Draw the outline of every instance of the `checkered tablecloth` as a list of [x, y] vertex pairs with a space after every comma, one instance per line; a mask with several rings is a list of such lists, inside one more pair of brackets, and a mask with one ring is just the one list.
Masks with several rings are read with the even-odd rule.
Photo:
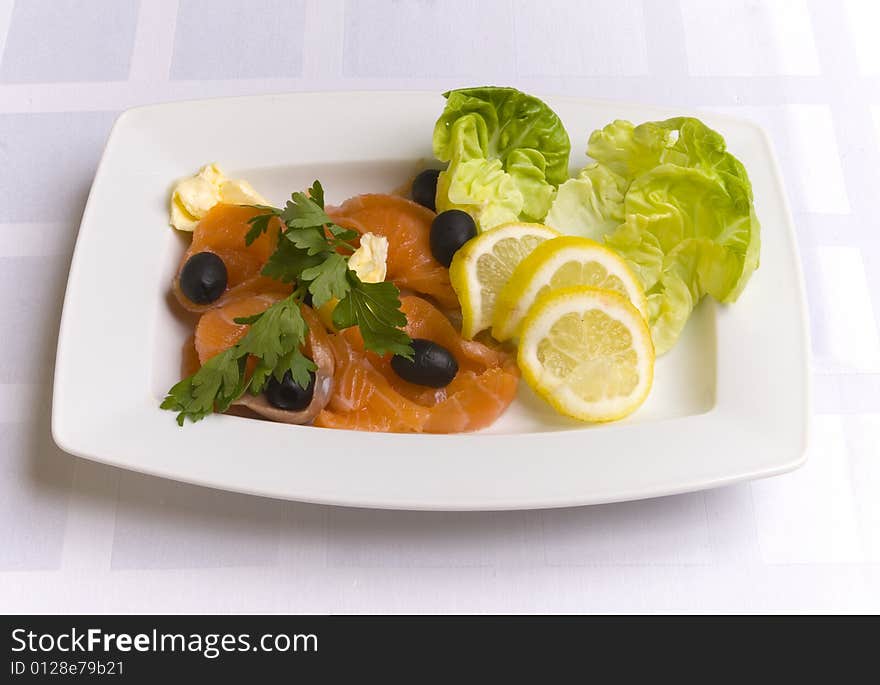
[[[346, 612], [695, 611], [880, 610], [880, 40], [880, 2], [825, 0], [496, 0], [0, 0], [0, 599], [0, 612]], [[756, 120], [767, 128], [779, 153], [797, 227], [810, 307], [815, 398], [808, 464], [791, 475], [710, 491], [633, 503], [540, 512], [449, 514], [370, 511], [289, 503], [215, 491], [126, 472], [69, 457], [54, 446], [48, 430], [53, 362], [62, 295], [81, 212], [109, 128], [120, 111], [130, 106], [200, 97], [304, 90], [435, 89], [490, 82], [510, 84], [531, 91], [719, 110]]]

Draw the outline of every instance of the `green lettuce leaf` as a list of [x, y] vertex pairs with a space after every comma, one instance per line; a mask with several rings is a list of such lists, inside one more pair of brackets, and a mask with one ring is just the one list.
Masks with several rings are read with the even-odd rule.
[[656, 354], [663, 355], [674, 346], [681, 334], [690, 315], [700, 298], [691, 286], [693, 282], [687, 275], [680, 273], [679, 265], [674, 262], [669, 263], [669, 268], [663, 272], [654, 291], [647, 294], [650, 327]]
[[[586, 152], [598, 162], [560, 187], [546, 221], [559, 230], [603, 240], [627, 260], [644, 285], [649, 305], [649, 319], [657, 352], [662, 354], [674, 345], [695, 306], [705, 294], [725, 303], [736, 301], [759, 263], [760, 227], [754, 210], [752, 189], [744, 166], [727, 151], [723, 137], [695, 118], [681, 117], [636, 126], [620, 119], [592, 133]], [[595, 191], [597, 170], [592, 171], [589, 185], [582, 178], [588, 169], [600, 169], [616, 178], [623, 200], [619, 205], [613, 196]]]
[[633, 214], [627, 217], [625, 222], [605, 237], [605, 243], [623, 257], [640, 280], [644, 290], [648, 292], [657, 284], [663, 271], [664, 255], [657, 238], [655, 232], [662, 230], [657, 228], [649, 229], [648, 224], [657, 219], [651, 219], [645, 216]]
[[[476, 114], [468, 114], [457, 119], [449, 126], [444, 147], [444, 158], [440, 161], [464, 161], [472, 159], [486, 159], [488, 155], [488, 135], [485, 121]], [[437, 136], [435, 131], [435, 154], [437, 154], [436, 144]]]
[[659, 164], [663, 152], [671, 143], [672, 132], [652, 121], [636, 127], [628, 121], [616, 120], [602, 129], [592, 132], [588, 143], [587, 154], [598, 162], [606, 166], [612, 171], [630, 181], [638, 175], [653, 168]]
[[[665, 255], [698, 260], [698, 266], [688, 272], [699, 279], [697, 290], [722, 302], [734, 302], [756, 267], [760, 241], [758, 224], [752, 205], [742, 207], [730, 193], [719, 175], [693, 168], [678, 167], [672, 164], [664, 164], [641, 176], [632, 183], [626, 195], [625, 210], [627, 215], [641, 215], [651, 219], [642, 226], [654, 235]], [[700, 246], [697, 255], [682, 251], [683, 247], [691, 244]]]
[[524, 204], [523, 196], [511, 175], [504, 172], [500, 160], [488, 160], [478, 158], [457, 162], [439, 175], [437, 190], [437, 211], [441, 212], [451, 209], [458, 209], [470, 213], [483, 230], [507, 222], [519, 220]]
[[512, 88], [496, 87], [481, 87], [449, 91], [443, 95], [447, 98], [446, 108], [435, 125], [434, 136], [434, 153], [442, 161], [452, 160], [451, 131], [453, 123], [463, 116], [473, 113], [485, 124], [485, 157], [500, 159], [507, 169], [507, 159], [515, 150], [530, 149], [539, 151], [545, 158], [547, 180], [556, 186], [567, 178], [570, 142], [561, 120], [548, 106], [539, 99]]
[[570, 143], [562, 123], [556, 114], [540, 100], [512, 88], [484, 87], [451, 91], [443, 95], [447, 98], [446, 106], [435, 126], [433, 140], [434, 153], [439, 160], [449, 162], [448, 168], [439, 176], [436, 203], [439, 212], [452, 208], [463, 208], [473, 214], [482, 231], [504, 221], [516, 220], [537, 221], [543, 219], [550, 207], [556, 192], [556, 186], [567, 178]]
[[752, 199], [748, 177], [742, 164], [726, 151], [726, 144], [723, 137], [698, 119], [691, 117], [676, 117], [664, 121], [648, 122], [635, 126], [628, 121], [618, 120], [591, 134], [587, 149], [587, 154], [616, 173], [631, 181], [637, 176], [663, 164], [697, 168], [715, 172], [724, 179], [729, 179], [738, 182], [748, 202]]
[[523, 198], [522, 215], [523, 219], [530, 221], [539, 221], [545, 217], [556, 195], [557, 189], [546, 180], [546, 161], [542, 154], [536, 150], [528, 149], [519, 149], [513, 151], [508, 158], [507, 170], [513, 181]]
[[588, 166], [579, 172], [578, 176], [565, 181], [558, 189], [555, 199], [546, 216], [545, 223], [563, 233], [580, 235], [599, 241], [624, 221], [624, 195], [627, 185], [626, 180], [603, 165], [597, 163]]

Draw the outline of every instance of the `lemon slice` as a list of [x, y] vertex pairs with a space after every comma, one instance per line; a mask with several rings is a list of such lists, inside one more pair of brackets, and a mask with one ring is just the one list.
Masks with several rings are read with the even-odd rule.
[[574, 286], [590, 286], [615, 291], [630, 300], [643, 316], [647, 318], [647, 301], [640, 282], [623, 259], [610, 249], [588, 238], [571, 236], [564, 236], [549, 240], [540, 245], [520, 263], [498, 296], [493, 317], [492, 335], [498, 340], [503, 341], [519, 336], [522, 322], [531, 306], [539, 296], [550, 290]]
[[496, 298], [520, 262], [541, 243], [560, 235], [554, 230], [541, 224], [512, 222], [498, 226], [480, 234], [466, 243], [454, 256], [449, 271], [451, 283], [460, 301], [462, 308], [462, 336], [472, 338], [479, 332], [491, 326]]
[[644, 402], [652, 385], [655, 354], [649, 328], [639, 311], [623, 296], [612, 291], [582, 286], [551, 291], [539, 296], [524, 320], [518, 353], [518, 364], [528, 385], [560, 413], [585, 421], [609, 421], [622, 418], [635, 410]]

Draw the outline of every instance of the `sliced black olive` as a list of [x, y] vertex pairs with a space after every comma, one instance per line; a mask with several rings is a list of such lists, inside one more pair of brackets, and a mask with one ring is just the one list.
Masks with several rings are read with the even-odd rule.
[[396, 354], [391, 361], [391, 367], [400, 377], [411, 383], [436, 388], [445, 387], [453, 380], [458, 371], [458, 364], [455, 358], [447, 349], [432, 341], [424, 339], [412, 339], [412, 346], [415, 354], [412, 361]]
[[431, 251], [436, 260], [445, 266], [449, 266], [455, 253], [467, 242], [477, 235], [476, 224], [471, 216], [463, 211], [454, 209], [442, 212], [435, 217], [432, 223], [430, 233], [430, 245]]
[[208, 304], [218, 299], [226, 289], [227, 283], [227, 271], [224, 263], [220, 257], [210, 252], [200, 252], [189, 258], [184, 265], [180, 274], [179, 281], [181, 290], [188, 299], [197, 304]]
[[433, 211], [436, 211], [435, 201], [437, 184], [439, 174], [439, 170], [433, 169], [428, 169], [419, 173], [415, 178], [412, 184], [411, 193], [414, 201], [424, 206]]
[[279, 409], [291, 411], [299, 411], [308, 407], [311, 402], [314, 393], [316, 376], [314, 372], [310, 372], [310, 380], [308, 385], [305, 389], [293, 379], [291, 374], [288, 370], [280, 383], [272, 376], [266, 386], [265, 395], [271, 405]]

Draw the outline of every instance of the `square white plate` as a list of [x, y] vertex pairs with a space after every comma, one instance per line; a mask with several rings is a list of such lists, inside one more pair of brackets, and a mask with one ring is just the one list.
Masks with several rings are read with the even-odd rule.
[[[130, 469], [199, 484], [267, 496], [335, 504], [414, 509], [497, 509], [554, 507], [634, 499], [694, 490], [785, 472], [804, 462], [809, 404], [807, 321], [802, 277], [793, 228], [777, 166], [767, 136], [753, 123], [704, 113], [698, 115], [727, 138], [729, 149], [745, 163], [753, 184], [762, 231], [761, 265], [738, 302], [729, 308], [705, 301], [693, 316], [678, 347], [658, 361], [652, 397], [637, 413], [619, 424], [588, 426], [559, 418], [523, 385], [519, 399], [495, 425], [485, 433], [442, 436], [373, 434], [284, 425], [231, 416], [215, 416], [179, 429], [172, 413], [158, 409], [165, 392], [179, 377], [181, 345], [189, 331], [171, 307], [168, 288], [186, 242], [167, 226], [168, 198], [173, 181], [215, 160], [232, 176], [245, 178], [277, 205], [319, 177], [332, 204], [357, 193], [392, 190], [431, 161], [431, 129], [445, 102], [438, 93], [301, 93], [297, 94], [208, 100], [137, 108], [124, 113], [113, 128], [86, 207], [69, 276], [58, 346], [52, 424], [56, 444], [73, 454]], [[638, 122], [683, 114], [659, 108], [547, 97], [572, 137], [572, 169], [582, 166], [588, 133], [618, 117]]]

